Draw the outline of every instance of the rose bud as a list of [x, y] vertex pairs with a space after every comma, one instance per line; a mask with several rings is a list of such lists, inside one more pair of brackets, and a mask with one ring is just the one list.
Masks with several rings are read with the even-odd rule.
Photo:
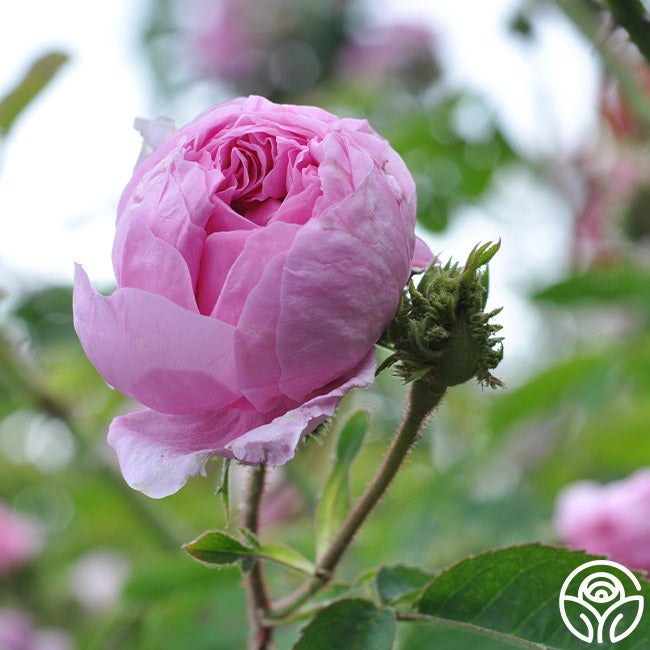
[[109, 298], [96, 293], [81, 267], [77, 267], [74, 294], [75, 327], [87, 356], [107, 382], [147, 408], [113, 419], [108, 435], [128, 484], [155, 498], [175, 493], [191, 475], [204, 474], [209, 456], [233, 457], [245, 463], [280, 465], [292, 458], [299, 440], [329, 416], [349, 389], [372, 384], [376, 364], [374, 344], [394, 315], [412, 267], [425, 268], [432, 259], [430, 251], [414, 235], [416, 194], [414, 182], [400, 157], [364, 120], [341, 119], [319, 108], [276, 104], [253, 96], [214, 106], [165, 139], [170, 129], [148, 129], [150, 155], [142, 159], [119, 202], [113, 258], [118, 288]]
[[554, 526], [560, 540], [571, 548], [585, 550], [590, 554], [603, 555], [632, 569], [650, 571], [650, 469], [642, 469], [625, 479], [602, 485], [594, 481], [579, 481], [564, 488], [557, 498], [554, 515]]

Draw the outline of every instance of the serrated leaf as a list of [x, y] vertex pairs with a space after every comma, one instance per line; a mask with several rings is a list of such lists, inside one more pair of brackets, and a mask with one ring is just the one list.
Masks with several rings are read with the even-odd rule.
[[6, 95], [0, 101], [0, 136], [8, 133], [16, 119], [27, 106], [43, 89], [51, 80], [59, 69], [68, 59], [67, 54], [60, 52], [51, 52], [42, 56], [33, 63], [28, 71], [19, 83]]
[[318, 612], [314, 618], [302, 631], [298, 642], [293, 646], [294, 650], [372, 650], [391, 650], [394, 641], [396, 625], [396, 617], [394, 611], [389, 608], [378, 609], [371, 601], [360, 599], [343, 599], [332, 604]]
[[246, 537], [251, 544], [250, 548], [231, 536], [219, 531], [208, 531], [183, 547], [191, 556], [200, 561], [212, 565], [228, 565], [233, 564], [241, 560], [243, 571], [256, 559], [263, 559], [275, 562], [309, 575], [314, 575], [314, 568], [313, 564], [293, 548], [280, 544], [260, 545], [254, 537]]
[[414, 590], [420, 589], [430, 582], [433, 576], [429, 573], [417, 568], [404, 565], [397, 565], [389, 567], [385, 566], [380, 568], [376, 575], [376, 583], [377, 589], [380, 599], [383, 604], [389, 604], [405, 594]]
[[338, 439], [335, 459], [332, 469], [323, 489], [316, 514], [316, 553], [318, 558], [322, 555], [334, 538], [346, 517], [350, 506], [349, 483], [349, 473], [352, 465], [361, 447], [368, 424], [368, 415], [366, 411], [358, 411], [349, 418], [343, 427]]
[[[529, 544], [484, 553], [464, 560], [440, 573], [424, 591], [416, 609], [420, 621], [427, 617], [438, 623], [456, 624], [461, 627], [528, 647], [564, 650], [582, 650], [586, 647], [566, 626], [560, 613], [560, 595], [563, 585], [574, 569], [586, 562], [599, 559], [581, 552], [536, 544]], [[616, 646], [617, 650], [646, 647], [650, 644], [650, 618], [646, 617], [634, 631]], [[650, 584], [641, 581], [641, 594], [647, 601], [650, 596]]]

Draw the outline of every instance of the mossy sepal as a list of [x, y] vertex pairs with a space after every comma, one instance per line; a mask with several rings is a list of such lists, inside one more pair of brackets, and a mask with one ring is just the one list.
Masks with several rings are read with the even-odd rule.
[[489, 285], [489, 276], [487, 265], [499, 249], [500, 243], [487, 243], [473, 248], [464, 266], [449, 261], [443, 266], [436, 261], [428, 267], [416, 285], [413, 276], [401, 297], [396, 315], [379, 340], [379, 345], [394, 351], [379, 367], [377, 373], [394, 365], [397, 374], [407, 382], [422, 380], [438, 386], [454, 386], [465, 382], [474, 377], [483, 385], [493, 388], [503, 386], [503, 382], [490, 373], [503, 358], [502, 337], [494, 336], [502, 327], [490, 321], [501, 309], [485, 312]]

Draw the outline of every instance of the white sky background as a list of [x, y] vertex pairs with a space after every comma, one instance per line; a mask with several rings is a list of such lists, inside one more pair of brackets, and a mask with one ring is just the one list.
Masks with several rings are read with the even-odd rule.
[[[135, 116], [154, 117], [146, 68], [138, 49], [138, 34], [146, 4], [143, 0], [112, 0], [106, 3], [83, 0], [24, 0], [13, 2], [0, 23], [0, 96], [10, 89], [36, 57], [54, 47], [70, 53], [71, 59], [48, 89], [33, 103], [16, 124], [1, 153], [0, 166], [0, 285], [71, 282], [74, 261], [82, 262], [97, 287], [108, 286], [114, 281], [110, 259], [117, 201], [137, 158], [141, 141], [131, 125]], [[440, 53], [451, 82], [481, 90], [503, 117], [503, 123], [523, 150], [540, 154], [568, 153], [592, 127], [597, 77], [593, 54], [568, 25], [550, 16], [543, 23], [534, 46], [507, 36], [504, 22], [516, 0], [366, 0], [380, 22], [403, 16], [425, 16], [439, 36]], [[428, 238], [434, 251], [463, 259], [476, 242], [502, 238], [502, 249], [491, 267], [492, 303], [506, 306], [501, 318], [507, 339], [507, 359], [532, 360], [529, 342], [537, 325], [520, 294], [523, 286], [542, 285], [561, 272], [549, 270], [566, 259], [568, 212], [553, 196], [519, 178], [499, 187], [488, 210], [468, 209], [445, 235]]]

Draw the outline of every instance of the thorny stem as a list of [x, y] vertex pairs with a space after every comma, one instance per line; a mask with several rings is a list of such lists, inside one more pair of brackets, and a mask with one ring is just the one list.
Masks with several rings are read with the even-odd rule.
[[412, 383], [407, 409], [401, 424], [377, 473], [345, 520], [340, 531], [320, 560], [317, 565], [314, 577], [305, 583], [283, 601], [278, 603], [271, 615], [275, 618], [283, 618], [289, 615], [329, 582], [336, 567], [364, 521], [385, 492], [395, 476], [401, 465], [418, 438], [424, 422], [445, 394], [447, 387], [440, 385], [435, 386], [420, 380]]
[[85, 435], [81, 432], [70, 407], [47, 390], [37, 372], [13, 351], [10, 344], [0, 336], [0, 358], [3, 362], [2, 367], [11, 382], [34, 407], [53, 418], [59, 419], [64, 423], [75, 440], [83, 458], [87, 461], [95, 474], [130, 506], [137, 520], [150, 529], [153, 535], [163, 548], [170, 550], [178, 550], [182, 543], [153, 512], [146, 504], [101, 457], [89, 443]]
[[[248, 613], [251, 636], [248, 647], [252, 650], [267, 650], [273, 647], [273, 628], [264, 624], [264, 619], [270, 611], [270, 603], [263, 575], [262, 563], [258, 559], [253, 565], [248, 574], [245, 581], [248, 599]], [[250, 469], [250, 480], [243, 521], [244, 527], [257, 537], [259, 527], [259, 512], [265, 483], [266, 465], [263, 464]]]

